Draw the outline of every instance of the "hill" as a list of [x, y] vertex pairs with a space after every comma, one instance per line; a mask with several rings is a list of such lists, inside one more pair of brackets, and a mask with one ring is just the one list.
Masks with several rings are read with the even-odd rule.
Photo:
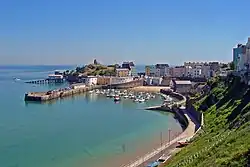
[[220, 79], [218, 78], [208, 82], [208, 84], [211, 88], [211, 91], [203, 98], [193, 104], [196, 109], [204, 113], [204, 117], [205, 125], [202, 132], [196, 137], [193, 142], [174, 156], [167, 165], [167, 167], [173, 167], [177, 166], [188, 167], [215, 167], [219, 166], [232, 167], [237, 167], [250, 166], [250, 115], [250, 91], [249, 87], [241, 82], [239, 77], [230, 76], [225, 79]]
[[109, 76], [111, 75], [112, 76], [116, 75], [115, 70], [115, 66], [107, 66], [99, 64], [91, 64], [81, 67], [77, 67], [76, 69], [76, 73], [80, 73], [84, 75], [88, 75], [88, 76], [92, 75], [96, 76], [97, 75], [102, 75], [100, 76], [104, 75]]

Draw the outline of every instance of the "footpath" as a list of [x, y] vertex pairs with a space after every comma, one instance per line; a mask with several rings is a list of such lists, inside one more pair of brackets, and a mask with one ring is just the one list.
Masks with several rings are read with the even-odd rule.
[[190, 115], [188, 111], [184, 111], [184, 115], [187, 119], [188, 121], [188, 125], [184, 132], [182, 133], [177, 137], [169, 142], [164, 143], [162, 146], [143, 156], [132, 162], [128, 164], [123, 166], [124, 167], [143, 167], [152, 161], [156, 160], [157, 159], [163, 154], [167, 155], [171, 153], [175, 148], [177, 144], [177, 141], [188, 138], [192, 138], [195, 134], [195, 128], [198, 122], [196, 122], [194, 118]]

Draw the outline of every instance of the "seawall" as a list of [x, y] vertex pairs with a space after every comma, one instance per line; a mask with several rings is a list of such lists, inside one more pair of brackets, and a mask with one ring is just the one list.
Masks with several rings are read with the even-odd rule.
[[78, 94], [91, 90], [101, 88], [101, 86], [93, 86], [91, 87], [87, 87], [75, 89], [66, 90], [56, 91], [52, 92], [54, 93], [49, 94], [46, 92], [33, 92], [27, 93], [26, 92], [24, 101], [35, 101], [42, 102], [46, 101], [53, 100], [65, 97], [70, 96], [77, 94]]

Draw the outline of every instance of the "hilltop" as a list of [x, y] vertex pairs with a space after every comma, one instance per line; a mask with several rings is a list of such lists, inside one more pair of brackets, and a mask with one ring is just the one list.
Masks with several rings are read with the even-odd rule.
[[100, 64], [89, 64], [87, 65], [86, 65], [82, 67], [77, 67], [76, 69], [76, 73], [90, 76], [91, 75], [95, 75], [93, 76], [100, 75], [112, 76], [116, 75], [115, 70], [115, 65], [107, 66]]
[[240, 77], [229, 76], [225, 79], [221, 79], [217, 78], [212, 80], [207, 83], [210, 86], [211, 90], [207, 95], [193, 104], [196, 109], [204, 113], [204, 117], [205, 125], [202, 132], [198, 134], [198, 135], [191, 144], [184, 148], [172, 158], [167, 165], [167, 167], [173, 167], [177, 166], [188, 167], [215, 167], [219, 166], [232, 167], [241, 167], [250, 165], [250, 113], [250, 90], [248, 86], [241, 82]]

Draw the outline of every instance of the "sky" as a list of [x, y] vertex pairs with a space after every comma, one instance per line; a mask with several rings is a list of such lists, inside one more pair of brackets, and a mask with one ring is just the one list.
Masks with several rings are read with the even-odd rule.
[[0, 0], [0, 64], [83, 64], [91, 62], [95, 59], [104, 64], [120, 63], [123, 61], [135, 61], [136, 64], [153, 64], [158, 63], [181, 64], [185, 61], [220, 61], [227, 62], [232, 60], [232, 48], [239, 42], [246, 42], [248, 36], [250, 36], [250, 17], [249, 12], [250, 0], [244, 0], [239, 1], [231, 0], [210, 0], [208, 1], [196, 0], [104, 0], [35, 0]]

